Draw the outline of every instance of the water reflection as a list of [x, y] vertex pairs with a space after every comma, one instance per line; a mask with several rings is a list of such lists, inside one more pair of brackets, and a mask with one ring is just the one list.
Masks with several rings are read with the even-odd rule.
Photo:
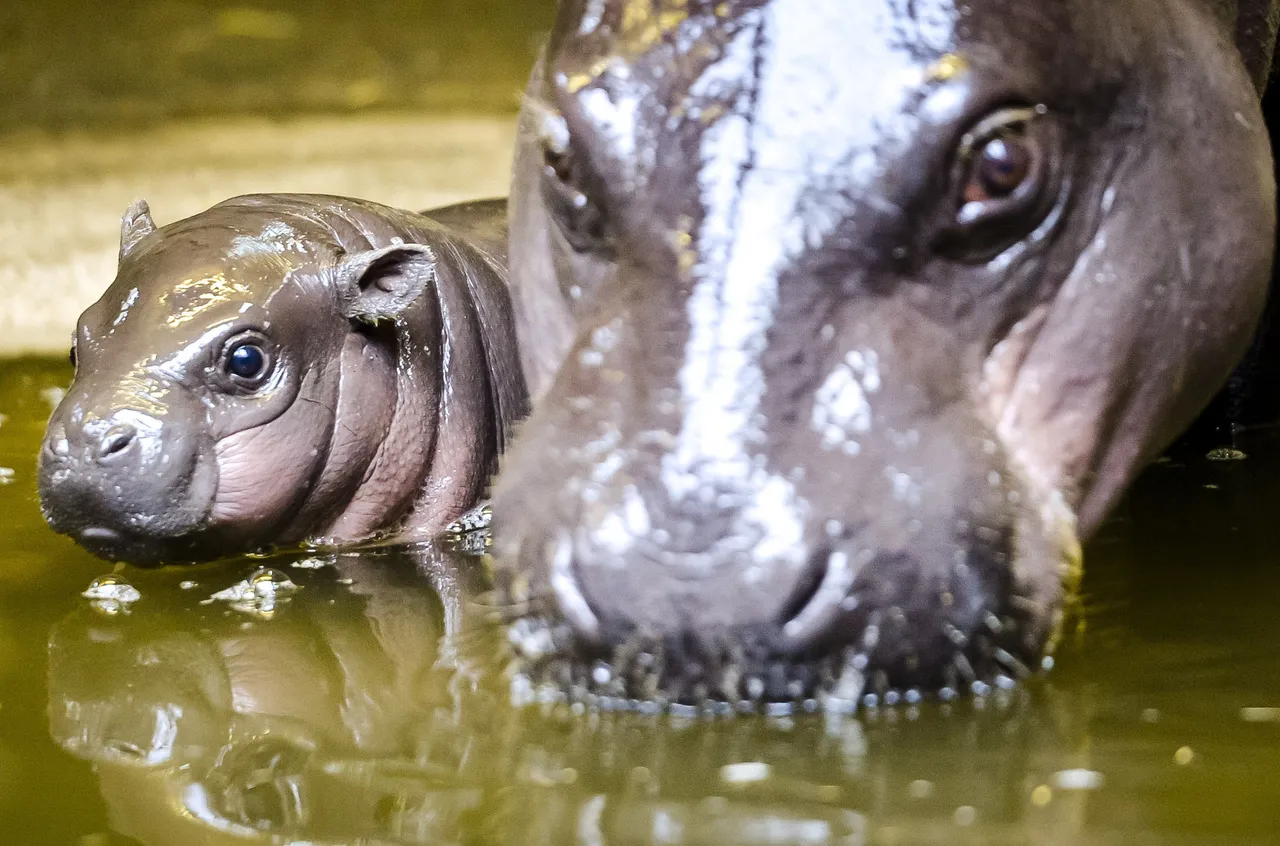
[[[853, 717], [687, 719], [626, 713], [576, 712], [564, 704], [512, 709], [506, 640], [485, 605], [489, 568], [476, 534], [458, 552], [427, 546], [335, 556], [297, 556], [121, 574], [140, 594], [125, 613], [108, 614], [86, 599], [54, 626], [48, 641], [49, 728], [61, 748], [92, 764], [112, 830], [146, 844], [275, 842], [402, 844], [965, 844], [1259, 844], [1280, 842], [1280, 574], [1275, 551], [1280, 548], [1280, 439], [1264, 436], [1241, 443], [1246, 459], [1222, 462], [1191, 452], [1153, 466], [1090, 549], [1083, 613], [1048, 680], [984, 699], [865, 710]], [[298, 585], [270, 614], [210, 599], [266, 565]], [[34, 757], [46, 792], [58, 763], [48, 755]]]
[[315, 559], [271, 561], [301, 587], [268, 620], [207, 600], [227, 582], [248, 575], [218, 568], [130, 575], [142, 595], [129, 615], [108, 615], [86, 604], [54, 626], [49, 645], [49, 722], [54, 739], [71, 754], [93, 762], [114, 829], [147, 844], [305, 841], [315, 843], [855, 844], [905, 842], [1076, 842], [1088, 788], [1053, 789], [1055, 771], [1088, 770], [1087, 741], [1073, 697], [1044, 688], [971, 702], [876, 710], [859, 717], [696, 720], [576, 711], [563, 705], [518, 711], [510, 708], [499, 656], [502, 640], [483, 609], [485, 559], [421, 546], [328, 558], [318, 570]]

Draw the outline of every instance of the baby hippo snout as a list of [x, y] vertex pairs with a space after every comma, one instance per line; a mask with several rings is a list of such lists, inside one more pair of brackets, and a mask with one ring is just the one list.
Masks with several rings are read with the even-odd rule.
[[97, 554], [114, 559], [126, 557], [145, 562], [156, 556], [148, 550], [156, 539], [181, 537], [202, 522], [212, 502], [217, 480], [202, 461], [203, 445], [177, 422], [167, 422], [130, 406], [119, 407], [102, 416], [89, 410], [87, 399], [68, 397], [56, 412], [48, 428], [39, 460], [39, 493], [46, 518], [57, 531], [71, 535]]

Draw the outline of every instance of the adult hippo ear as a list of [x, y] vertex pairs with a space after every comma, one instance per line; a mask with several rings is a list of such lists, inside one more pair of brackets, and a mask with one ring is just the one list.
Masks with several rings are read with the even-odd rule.
[[145, 200], [138, 198], [129, 205], [122, 217], [120, 239], [119, 257], [121, 261], [136, 247], [139, 242], [156, 230], [148, 204]]
[[988, 358], [986, 371], [998, 433], [1015, 460], [1044, 491], [1061, 491], [1077, 513], [1079, 536], [1087, 539], [1137, 472], [1187, 426], [1245, 351], [1266, 298], [1276, 228], [1275, 183], [1266, 129], [1245, 68], [1223, 34], [1180, 3], [1170, 3], [1169, 37], [1178, 49], [1165, 51], [1167, 62], [1135, 67], [1147, 92], [1142, 125], [1128, 129], [1127, 153], [1114, 160], [1096, 231], [1054, 297], [1024, 321]]
[[429, 246], [411, 243], [403, 243], [348, 255], [337, 266], [334, 277], [343, 314], [350, 319], [372, 324], [397, 318], [435, 282], [436, 256]]

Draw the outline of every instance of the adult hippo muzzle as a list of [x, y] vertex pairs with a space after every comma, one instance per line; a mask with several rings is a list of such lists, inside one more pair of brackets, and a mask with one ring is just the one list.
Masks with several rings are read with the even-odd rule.
[[591, 693], [695, 699], [789, 699], [824, 690], [842, 698], [915, 687], [953, 690], [1021, 676], [1043, 664], [1080, 568], [1080, 547], [1138, 470], [1194, 418], [1246, 348], [1265, 298], [1275, 227], [1273, 167], [1254, 80], [1264, 78], [1276, 31], [1257, 11], [1192, 0], [1064, 0], [1052, 3], [932, 0], [564, 0], [547, 50], [529, 87], [512, 190], [511, 268], [517, 325], [535, 409], [506, 458], [495, 492], [497, 562], [531, 675]]
[[470, 203], [419, 216], [363, 201], [319, 195], [255, 195], [231, 199], [188, 219], [156, 229], [144, 203], [132, 205], [123, 221], [118, 276], [104, 295], [81, 316], [75, 337], [76, 378], [50, 421], [40, 458], [39, 490], [49, 525], [104, 557], [142, 563], [210, 558], [298, 540], [343, 543], [391, 533], [409, 537], [437, 533], [481, 496], [512, 421], [525, 412], [527, 402], [515, 350], [505, 275], [505, 203]]

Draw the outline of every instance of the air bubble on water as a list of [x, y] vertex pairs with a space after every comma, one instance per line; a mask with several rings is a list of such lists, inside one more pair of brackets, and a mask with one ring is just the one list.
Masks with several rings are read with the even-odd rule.
[[285, 574], [277, 570], [263, 567], [257, 570], [247, 579], [231, 587], [213, 594], [210, 599], [226, 602], [236, 611], [264, 619], [272, 617], [280, 604], [287, 602], [298, 588]]
[[507, 634], [510, 645], [523, 657], [529, 661], [537, 661], [554, 651], [555, 645], [551, 632], [546, 626], [527, 619], [521, 619], [509, 626]]
[[1241, 709], [1241, 718], [1244, 722], [1255, 723], [1280, 723], [1280, 708], [1274, 707], [1245, 707]]
[[1235, 448], [1217, 448], [1207, 453], [1206, 459], [1212, 461], [1237, 461], [1247, 459], [1247, 454]]
[[0, 485], [7, 485], [12, 483], [15, 479], [16, 474], [14, 469], [6, 467], [0, 467]]
[[289, 566], [295, 569], [308, 570], [317, 570], [327, 566], [330, 562], [324, 558], [316, 557], [310, 557], [290, 562]]
[[90, 601], [90, 606], [106, 616], [115, 616], [129, 613], [131, 605], [137, 602], [141, 597], [141, 593], [122, 577], [112, 574], [95, 578], [81, 595]]
[[934, 783], [923, 779], [919, 779], [911, 782], [908, 786], [908, 793], [913, 799], [922, 800], [930, 798], [933, 794], [935, 789]]
[[758, 783], [768, 780], [771, 775], [771, 768], [769, 764], [762, 762], [744, 762], [723, 766], [720, 771], [721, 781], [727, 784], [745, 784]]
[[487, 529], [492, 523], [492, 510], [490, 504], [485, 502], [462, 515], [445, 529], [447, 534], [462, 534]]
[[1051, 781], [1053, 786], [1060, 790], [1069, 791], [1095, 791], [1101, 789], [1105, 782], [1105, 776], [1100, 772], [1082, 768], [1060, 770], [1052, 775]]
[[962, 827], [967, 827], [973, 825], [976, 820], [977, 814], [975, 807], [965, 805], [956, 808], [953, 814], [953, 819], [956, 825]]
[[180, 589], [185, 590], [190, 590], [195, 588], [198, 586], [198, 582], [191, 580], [185, 580], [179, 583]]
[[44, 389], [39, 392], [39, 396], [48, 403], [51, 409], [56, 409], [65, 396], [66, 392], [64, 388], [57, 386], [52, 386]]

